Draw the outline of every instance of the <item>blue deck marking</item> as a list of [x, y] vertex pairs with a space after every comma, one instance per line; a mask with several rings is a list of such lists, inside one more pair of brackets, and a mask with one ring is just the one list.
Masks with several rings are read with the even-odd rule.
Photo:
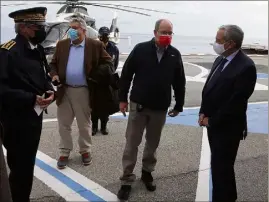
[[64, 184], [77, 193], [84, 198], [89, 201], [100, 201], [104, 202], [104, 200], [95, 194], [78, 183], [74, 181], [70, 178], [60, 172], [56, 169], [52, 167], [40, 160], [41, 159], [36, 158], [36, 166], [40, 167], [40, 168], [48, 173], [52, 176], [54, 177]]
[[[248, 118], [248, 132], [255, 133], [268, 134], [268, 103], [254, 104], [249, 103], [248, 106], [247, 114]], [[166, 123], [167, 124], [175, 124], [191, 126], [197, 126], [198, 128], [197, 117], [198, 119], [199, 108], [195, 108], [193, 109], [185, 109], [179, 116], [175, 117], [171, 117], [167, 116]], [[121, 115], [117, 116], [113, 116], [112, 118], [115, 118], [126, 119], [129, 117], [124, 117]]]
[[212, 193], [213, 189], [212, 191], [213, 188], [212, 181], [212, 175], [211, 168], [209, 168], [209, 201], [212, 201]]
[[264, 73], [257, 73], [257, 78], [260, 79], [268, 79], [268, 74]]

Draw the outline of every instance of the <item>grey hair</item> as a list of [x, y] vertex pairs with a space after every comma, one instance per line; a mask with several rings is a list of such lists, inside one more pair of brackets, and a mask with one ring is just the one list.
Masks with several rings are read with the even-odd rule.
[[236, 46], [234, 47], [238, 48], [241, 48], [243, 41], [244, 37], [244, 33], [242, 29], [239, 26], [235, 25], [223, 25], [218, 29], [221, 29], [225, 31], [224, 34], [224, 40], [227, 41], [231, 40], [235, 42]]
[[[165, 20], [167, 19], [165, 19], [160, 19], [156, 21], [155, 25], [155, 29], [153, 30], [158, 31], [161, 23]], [[172, 26], [174, 25], [169, 21]], [[168, 21], [169, 20], [167, 20], [167, 21]]]
[[71, 18], [70, 24], [71, 23], [79, 23], [82, 28], [86, 30], [87, 30], [87, 25], [85, 21], [83, 16], [81, 14], [78, 13], [74, 14]]

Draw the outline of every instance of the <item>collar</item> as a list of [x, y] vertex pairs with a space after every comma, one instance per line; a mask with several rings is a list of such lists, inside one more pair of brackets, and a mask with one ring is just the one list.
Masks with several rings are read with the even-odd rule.
[[169, 46], [169, 45], [164, 48], [159, 48], [161, 47], [157, 46], [154, 36], [151, 41], [154, 45], [156, 49], [156, 51], [162, 51], [160, 52], [167, 50]]
[[85, 46], [85, 42], [86, 36], [83, 41], [79, 44], [73, 44], [73, 43], [70, 39], [70, 44], [74, 46], [78, 46], [77, 47], [79, 46], [84, 47]]
[[32, 50], [37, 48], [37, 45], [33, 45], [30, 41], [29, 43], [30, 47]]
[[158, 44], [155, 44], [157, 51], [163, 51], [167, 50], [168, 46], [167, 46], [163, 48], [162, 48], [158, 46], [156, 45]]
[[35, 46], [28, 41], [23, 35], [17, 34], [15, 40], [18, 45], [27, 49], [31, 49], [32, 50], [38, 47], [36, 46], [38, 45]]
[[238, 50], [225, 58], [229, 61], [230, 61], [236, 56], [239, 51], [240, 50]]

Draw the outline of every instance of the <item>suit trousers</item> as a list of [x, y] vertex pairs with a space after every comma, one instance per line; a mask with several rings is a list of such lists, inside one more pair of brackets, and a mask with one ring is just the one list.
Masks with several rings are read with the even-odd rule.
[[146, 129], [145, 137], [146, 141], [143, 153], [142, 164], [142, 169], [148, 172], [154, 171], [157, 162], [156, 155], [156, 150], [159, 145], [159, 143], [161, 136], [162, 130], [166, 120], [167, 111], [163, 111], [151, 110], [146, 108], [139, 112], [136, 111], [137, 104], [133, 102], [130, 102], [130, 107], [127, 127], [125, 136], [126, 138], [126, 142], [124, 151], [122, 159], [123, 170], [123, 174], [120, 178], [121, 182], [126, 185], [130, 185], [135, 181], [136, 177], [133, 171], [136, 164], [137, 160], [138, 147], [141, 143], [144, 131]]
[[[0, 136], [0, 201], [7, 202], [12, 202], [11, 194], [10, 190], [10, 186], [9, 184], [7, 171], [5, 158], [4, 157], [2, 146], [2, 141]], [[0, 133], [1, 135], [1, 130]]]
[[78, 143], [79, 145], [79, 150], [81, 154], [86, 153], [91, 153], [92, 138], [91, 140], [92, 133], [91, 112], [90, 106], [89, 91], [87, 87], [67, 87], [61, 104], [58, 106], [57, 111], [58, 122], [60, 138], [60, 142], [59, 146], [60, 150], [60, 156], [68, 156], [73, 149], [73, 142], [71, 134], [71, 127], [75, 117], [76, 119], [79, 131]]
[[237, 153], [239, 146], [241, 137], [238, 132], [231, 131], [229, 134], [224, 132], [217, 129], [212, 129], [208, 128], [208, 138], [211, 151], [211, 168], [213, 188], [212, 201], [214, 202], [235, 201], [237, 198], [237, 192], [235, 176], [234, 168], [234, 164], [236, 159]]
[[40, 139], [42, 127], [42, 113], [40, 116], [32, 120], [25, 120], [27, 121], [19, 120], [22, 122], [16, 121], [12, 121], [10, 120], [4, 123], [3, 123], [5, 134], [4, 138], [3, 143], [7, 151], [7, 162], [10, 169], [9, 180], [10, 188], [13, 202], [29, 202], [30, 194], [31, 194], [34, 172], [35, 161]]

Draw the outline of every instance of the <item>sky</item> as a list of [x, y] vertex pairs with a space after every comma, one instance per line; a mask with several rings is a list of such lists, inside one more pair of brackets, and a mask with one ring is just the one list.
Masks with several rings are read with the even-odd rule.
[[[268, 1], [183, 1], [101, 1], [97, 3], [111, 3], [135, 6], [147, 8], [163, 10], [177, 13], [175, 14], [167, 14], [148, 12], [153, 15], [149, 17], [125, 12], [123, 11], [118, 11], [118, 22], [121, 33], [130, 33], [151, 34], [153, 31], [155, 21], [161, 18], [167, 18], [174, 24], [174, 32], [176, 35], [187, 36], [211, 37], [216, 35], [217, 28], [223, 24], [236, 24], [240, 26], [245, 33], [245, 38], [255, 38], [268, 39]], [[14, 25], [13, 20], [8, 17], [9, 13], [16, 10], [21, 9], [38, 6], [46, 6], [48, 9], [47, 20], [51, 21], [55, 18], [56, 12], [60, 9], [61, 5], [51, 5], [35, 4], [35, 1], [1, 1], [1, 4], [28, 3], [32, 5], [24, 6], [15, 6], [5, 7], [1, 6], [1, 39], [6, 39], [14, 33]], [[97, 27], [106, 26], [110, 26], [114, 10], [106, 8], [87, 6], [90, 16], [95, 18]]]

